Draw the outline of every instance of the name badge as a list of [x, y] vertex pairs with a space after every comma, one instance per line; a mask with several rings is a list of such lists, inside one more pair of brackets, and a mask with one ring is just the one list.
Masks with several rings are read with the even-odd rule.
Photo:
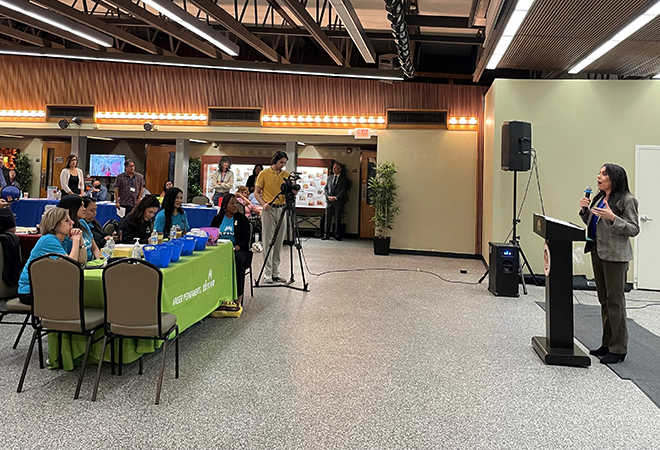
[[136, 189], [133, 187], [131, 187], [130, 190], [132, 192], [136, 192]]

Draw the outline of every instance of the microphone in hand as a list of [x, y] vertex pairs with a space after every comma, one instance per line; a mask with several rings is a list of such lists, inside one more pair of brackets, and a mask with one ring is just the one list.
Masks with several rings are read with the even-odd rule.
[[[585, 188], [585, 198], [588, 199], [589, 199], [592, 193], [592, 188], [588, 186], [588, 187]], [[588, 208], [587, 206], [583, 206], [581, 212], [583, 213], [581, 214], [586, 214], [588, 212]]]

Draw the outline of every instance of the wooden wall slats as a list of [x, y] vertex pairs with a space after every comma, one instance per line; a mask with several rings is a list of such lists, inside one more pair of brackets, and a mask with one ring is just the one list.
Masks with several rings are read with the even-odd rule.
[[76, 62], [17, 56], [0, 56], [0, 109], [17, 109], [40, 110], [47, 104], [96, 105], [97, 111], [177, 113], [206, 113], [208, 106], [247, 107], [262, 107], [263, 114], [317, 114], [356, 116], [385, 116], [387, 109], [448, 109], [450, 116], [481, 117], [485, 86], [443, 85], [416, 83], [386, 83], [381, 81], [225, 71], [219, 70], [160, 67], [96, 62]]

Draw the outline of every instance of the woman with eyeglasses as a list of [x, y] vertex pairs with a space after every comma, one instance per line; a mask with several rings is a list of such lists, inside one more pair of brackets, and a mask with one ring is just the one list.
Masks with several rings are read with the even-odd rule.
[[60, 184], [63, 195], [73, 195], [84, 196], [84, 174], [82, 170], [78, 168], [78, 159], [76, 155], [70, 154], [66, 160], [64, 169], [62, 169], [60, 176]]

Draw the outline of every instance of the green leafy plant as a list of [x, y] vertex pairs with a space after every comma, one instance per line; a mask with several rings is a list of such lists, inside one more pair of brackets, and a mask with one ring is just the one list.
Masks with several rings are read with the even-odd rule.
[[188, 186], [187, 191], [188, 197], [187, 201], [191, 202], [194, 197], [201, 195], [204, 195], [200, 185], [201, 183], [201, 158], [190, 158], [189, 161]]
[[17, 180], [20, 184], [22, 190], [28, 192], [33, 184], [34, 174], [32, 168], [32, 162], [29, 156], [24, 153], [20, 153], [14, 161], [17, 178]]
[[369, 180], [368, 186], [371, 191], [371, 204], [374, 208], [375, 212], [372, 221], [375, 225], [376, 229], [376, 236], [386, 238], [388, 230], [393, 230], [395, 218], [399, 212], [399, 207], [396, 203], [396, 199], [398, 186], [395, 178], [396, 172], [396, 166], [393, 162], [387, 161], [377, 165], [375, 176]]

